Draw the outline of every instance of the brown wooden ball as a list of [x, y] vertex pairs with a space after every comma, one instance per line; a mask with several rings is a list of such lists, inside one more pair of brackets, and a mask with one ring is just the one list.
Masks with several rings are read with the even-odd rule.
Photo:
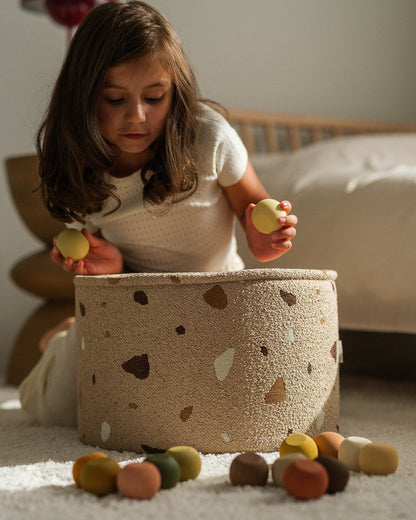
[[329, 483], [327, 491], [328, 494], [332, 494], [343, 491], [348, 483], [349, 477], [349, 470], [346, 464], [331, 456], [319, 455], [316, 461], [323, 465], [327, 472], [329, 477]]
[[242, 486], [246, 485], [257, 486], [265, 486], [267, 483], [269, 471], [268, 465], [262, 456], [248, 451], [247, 453], [243, 453], [235, 457], [232, 462], [230, 468], [230, 480], [233, 485], [238, 485]]

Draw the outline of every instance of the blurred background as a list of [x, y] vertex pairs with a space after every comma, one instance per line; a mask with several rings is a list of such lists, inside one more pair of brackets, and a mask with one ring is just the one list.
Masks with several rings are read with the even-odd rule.
[[[194, 68], [203, 96], [220, 102], [228, 107], [356, 119], [416, 123], [416, 69], [415, 64], [416, 32], [414, 28], [416, 17], [416, 2], [412, 0], [262, 0], [255, 2], [244, 0], [150, 0], [151, 4], [163, 12], [180, 34]], [[10, 279], [10, 269], [17, 260], [41, 247], [40, 241], [25, 226], [15, 208], [7, 180], [4, 162], [7, 157], [34, 153], [34, 137], [66, 50], [67, 31], [44, 14], [22, 10], [20, 0], [0, 0], [1, 119], [0, 124], [0, 210], [1, 214], [0, 281], [1, 287], [0, 320], [1, 327], [0, 376], [5, 373], [10, 353], [20, 327], [39, 304], [40, 300], [16, 286]]]

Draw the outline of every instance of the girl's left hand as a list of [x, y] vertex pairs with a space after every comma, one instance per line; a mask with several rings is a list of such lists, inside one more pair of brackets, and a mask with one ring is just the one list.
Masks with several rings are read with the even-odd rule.
[[292, 245], [291, 240], [295, 237], [296, 233], [295, 227], [298, 221], [296, 215], [289, 215], [292, 207], [289, 201], [282, 201], [281, 206], [286, 212], [287, 216], [278, 218], [278, 222], [283, 225], [279, 230], [270, 234], [264, 234], [258, 231], [254, 226], [252, 222], [251, 215], [255, 204], [249, 204], [245, 212], [245, 231], [249, 247], [254, 256], [261, 262], [266, 262], [278, 258], [291, 249]]

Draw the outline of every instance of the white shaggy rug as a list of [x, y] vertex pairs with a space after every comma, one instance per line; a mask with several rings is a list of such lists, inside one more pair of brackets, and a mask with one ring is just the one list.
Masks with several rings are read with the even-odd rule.
[[[75, 487], [72, 478], [72, 464], [76, 458], [95, 450], [79, 442], [76, 429], [40, 426], [30, 421], [20, 408], [15, 387], [0, 387], [0, 520], [33, 519], [37, 520], [132, 519], [182, 520], [187, 519], [240, 519], [325, 520], [350, 519], [382, 520], [387, 519], [413, 520], [416, 516], [416, 383], [385, 382], [344, 376], [341, 380], [341, 409], [340, 432], [345, 436], [353, 435], [364, 436], [374, 441], [392, 443], [399, 452], [400, 462], [396, 474], [385, 477], [352, 473], [345, 492], [306, 502], [296, 501], [271, 483], [265, 488], [233, 487], [229, 484], [228, 473], [230, 464], [235, 454], [202, 456], [202, 470], [198, 479], [182, 483], [170, 490], [162, 490], [150, 501], [136, 501], [123, 498], [116, 494], [102, 498], [98, 498]], [[122, 464], [134, 460], [142, 460], [143, 456], [127, 453], [107, 452]], [[270, 464], [276, 459], [277, 453], [263, 454]]]

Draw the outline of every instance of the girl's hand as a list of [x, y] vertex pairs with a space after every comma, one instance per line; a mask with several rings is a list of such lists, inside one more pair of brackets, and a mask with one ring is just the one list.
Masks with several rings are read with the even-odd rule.
[[118, 248], [99, 236], [93, 235], [83, 228], [82, 232], [87, 239], [90, 245], [89, 253], [81, 260], [75, 261], [70, 258], [64, 258], [55, 246], [56, 236], [54, 239], [54, 246], [51, 251], [50, 255], [53, 261], [62, 265], [63, 269], [68, 272], [73, 272], [78, 275], [90, 275], [113, 274], [119, 274], [123, 272], [123, 261], [122, 256]]
[[260, 232], [255, 228], [252, 222], [251, 215], [255, 204], [252, 203], [248, 205], [245, 211], [245, 231], [249, 247], [254, 256], [261, 262], [265, 262], [276, 259], [291, 249], [292, 245], [291, 241], [296, 235], [295, 225], [297, 224], [297, 217], [289, 214], [292, 208], [290, 202], [286, 201], [282, 201], [281, 206], [286, 212], [287, 216], [278, 218], [278, 222], [284, 225], [279, 230], [268, 235]]

